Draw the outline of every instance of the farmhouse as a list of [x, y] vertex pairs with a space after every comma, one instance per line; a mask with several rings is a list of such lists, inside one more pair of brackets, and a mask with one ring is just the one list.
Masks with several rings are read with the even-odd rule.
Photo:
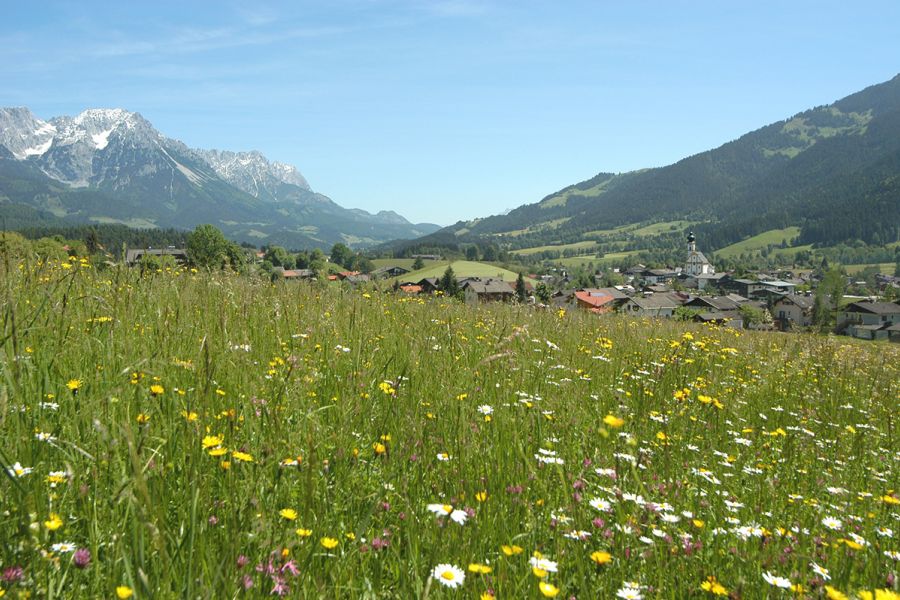
[[410, 272], [409, 270], [400, 266], [395, 265], [393, 266], [388, 266], [380, 268], [372, 272], [372, 276], [380, 278], [385, 278], [398, 277], [406, 274]]
[[485, 279], [479, 278], [468, 278], [460, 281], [460, 289], [462, 289], [465, 295], [465, 299], [467, 303], [494, 301], [509, 301], [514, 297], [515, 293], [512, 287], [506, 282], [502, 280], [490, 278]]
[[853, 302], [843, 309], [838, 315], [838, 330], [843, 329], [844, 333], [853, 337], [871, 340], [890, 339], [891, 335], [890, 329], [895, 325], [900, 324], [900, 303], [876, 302]]
[[781, 331], [787, 331], [795, 327], [810, 327], [813, 323], [813, 310], [815, 302], [814, 298], [810, 296], [792, 295], [783, 295], [775, 299], [772, 305], [772, 312], [775, 318], [776, 323]]
[[628, 296], [614, 288], [586, 288], [575, 291], [574, 296], [575, 302], [577, 307], [596, 313], [604, 313], [612, 311], [618, 301], [628, 300]]
[[665, 317], [672, 317], [678, 307], [682, 306], [686, 298], [676, 293], [667, 293], [665, 294], [656, 294], [646, 297], [636, 297], [630, 298], [621, 305], [619, 309], [620, 313], [636, 316]]

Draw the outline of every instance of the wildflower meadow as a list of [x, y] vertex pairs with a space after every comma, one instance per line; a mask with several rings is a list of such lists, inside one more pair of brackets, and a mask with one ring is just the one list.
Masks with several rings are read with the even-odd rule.
[[174, 269], [150, 273], [71, 260], [55, 263], [23, 262], [0, 266], [0, 596], [7, 598], [470, 598], [897, 598], [900, 563], [900, 347], [824, 336], [766, 333], [502, 305], [469, 306], [439, 297], [404, 297], [395, 293]]

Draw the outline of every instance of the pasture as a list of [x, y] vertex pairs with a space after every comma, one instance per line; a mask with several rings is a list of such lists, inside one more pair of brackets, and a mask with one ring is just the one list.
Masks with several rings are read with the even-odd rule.
[[441, 298], [416, 298], [180, 270], [146, 274], [73, 260], [57, 264], [11, 264], [0, 282], [0, 596], [11, 598], [251, 598], [279, 595], [302, 598], [774, 598], [895, 598], [900, 542], [900, 444], [896, 425], [900, 391], [900, 348], [830, 337], [768, 334], [502, 305], [471, 307]]

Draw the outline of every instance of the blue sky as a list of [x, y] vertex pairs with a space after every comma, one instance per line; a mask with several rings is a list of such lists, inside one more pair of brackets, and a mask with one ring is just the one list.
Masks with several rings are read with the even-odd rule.
[[297, 165], [313, 187], [345, 207], [395, 210], [412, 220], [445, 223], [497, 213], [524, 204], [602, 171], [618, 172], [663, 165], [722, 144], [751, 130], [888, 79], [900, 72], [900, 2], [638, 1], [327, 0], [284, 2], [119, 1], [115, 2], [5, 2], [0, 29], [0, 106], [28, 106], [42, 119], [91, 107], [120, 107], [141, 113], [166, 134], [195, 147], [262, 151], [267, 157]]

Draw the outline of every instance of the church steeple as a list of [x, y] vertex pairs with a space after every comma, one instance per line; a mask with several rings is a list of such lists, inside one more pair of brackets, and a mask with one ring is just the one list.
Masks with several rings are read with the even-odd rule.
[[696, 252], [696, 237], [692, 231], [687, 235], [688, 249], [688, 253]]

